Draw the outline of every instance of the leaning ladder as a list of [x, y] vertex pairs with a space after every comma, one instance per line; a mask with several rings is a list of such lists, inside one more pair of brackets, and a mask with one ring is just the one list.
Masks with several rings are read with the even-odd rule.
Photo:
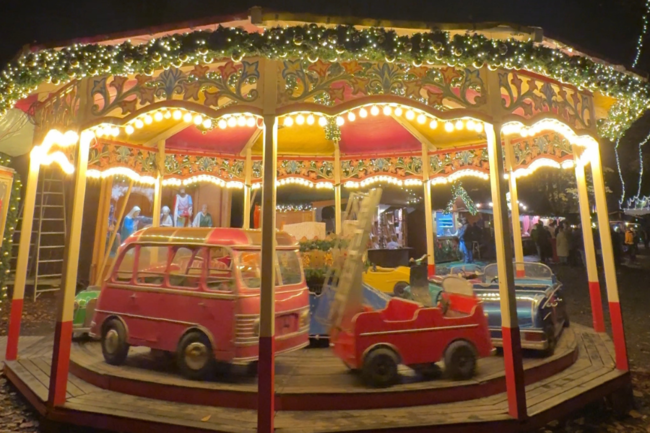
[[362, 284], [363, 258], [368, 248], [369, 237], [375, 213], [383, 191], [378, 187], [363, 195], [358, 195], [349, 200], [345, 218], [351, 218], [353, 211], [357, 213], [356, 225], [347, 250], [347, 254], [343, 262], [339, 278], [337, 269], [332, 280], [336, 288], [329, 318], [331, 328], [340, 330], [351, 317], [349, 317], [351, 310], [355, 310], [355, 306], [361, 307], [362, 301]]
[[[32, 299], [36, 300], [42, 293], [59, 290], [63, 271], [63, 258], [67, 233], [65, 201], [65, 188], [61, 173], [54, 168], [44, 167], [41, 171], [36, 196], [33, 229], [31, 239], [26, 284], [34, 287]], [[14, 247], [12, 251], [12, 269], [15, 269], [16, 260], [22, 226], [23, 209], [21, 208], [18, 224], [20, 228], [14, 232]]]

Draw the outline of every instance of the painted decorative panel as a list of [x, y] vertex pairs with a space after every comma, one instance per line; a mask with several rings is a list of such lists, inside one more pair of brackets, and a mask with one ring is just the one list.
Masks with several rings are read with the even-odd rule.
[[535, 159], [546, 158], [560, 162], [568, 157], [572, 157], [572, 148], [570, 143], [560, 134], [553, 132], [549, 132], [544, 134], [519, 140], [513, 144], [513, 149], [517, 168], [529, 166]]
[[79, 89], [79, 81], [73, 81], [36, 107], [34, 114], [35, 123], [38, 137], [43, 136], [51, 129], [58, 129], [63, 132], [74, 127], [79, 115], [80, 100]]
[[279, 94], [279, 106], [308, 102], [330, 106], [367, 96], [384, 94], [413, 99], [438, 109], [446, 107], [474, 107], [482, 105], [486, 102], [484, 83], [478, 70], [467, 68], [420, 66], [414, 66], [405, 63], [349, 61], [345, 62], [326, 62], [320, 59], [313, 63], [308, 60], [297, 59], [283, 61]]
[[190, 70], [183, 70], [172, 67], [155, 76], [140, 74], [131, 79], [124, 76], [91, 77], [89, 86], [90, 98], [93, 103], [92, 116], [106, 116], [123, 117], [153, 103], [172, 100], [194, 102], [213, 109], [219, 109], [233, 104], [244, 103], [251, 104], [259, 100], [257, 85], [260, 76], [259, 61], [243, 61], [237, 64], [229, 60], [220, 65], [196, 65]]
[[421, 180], [422, 172], [422, 158], [417, 156], [400, 156], [396, 157], [390, 157], [342, 160], [341, 163], [341, 173], [342, 181], [357, 180], [361, 180], [372, 177], [376, 175], [387, 175], [399, 178], [410, 178], [415, 177]]
[[103, 171], [113, 168], [120, 167], [129, 169], [142, 176], [148, 176], [155, 177], [157, 174], [157, 169], [156, 162], [157, 152], [143, 148], [129, 146], [118, 144], [102, 142], [98, 142], [95, 146], [91, 147], [89, 153], [88, 169]]
[[313, 181], [326, 180], [333, 180], [333, 165], [332, 161], [324, 160], [292, 160], [282, 160], [278, 161], [278, 165], [277, 174], [279, 179], [287, 177], [299, 177]]
[[578, 91], [575, 87], [551, 81], [547, 79], [523, 72], [509, 71], [503, 71], [498, 73], [502, 97], [502, 105], [510, 113], [527, 119], [532, 118], [542, 113], [550, 113], [574, 128], [579, 129], [595, 128], [595, 121], [593, 114], [593, 97], [588, 93]]
[[434, 154], [429, 156], [430, 166], [430, 177], [444, 177], [456, 171], [470, 169], [475, 171], [479, 171], [489, 173], [488, 153], [485, 147]]
[[241, 159], [226, 157], [179, 154], [165, 154], [165, 171], [166, 177], [185, 178], [201, 175], [209, 175], [220, 178], [225, 181], [244, 181], [244, 173], [245, 159]]

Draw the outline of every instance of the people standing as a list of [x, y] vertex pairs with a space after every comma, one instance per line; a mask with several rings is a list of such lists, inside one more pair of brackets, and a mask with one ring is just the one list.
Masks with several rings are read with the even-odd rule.
[[467, 239], [466, 238], [469, 225], [465, 217], [460, 217], [459, 221], [461, 225], [457, 232], [457, 236], [459, 241], [459, 249], [463, 255], [463, 259], [464, 263], [472, 263], [473, 261], [471, 246], [468, 249], [467, 244]]
[[568, 264], [568, 260], [570, 249], [570, 243], [568, 233], [562, 225], [559, 226], [556, 238], [556, 249], [560, 264], [564, 265]]
[[630, 263], [634, 263], [636, 260], [636, 236], [633, 229], [628, 226], [625, 232], [625, 246], [629, 255]]

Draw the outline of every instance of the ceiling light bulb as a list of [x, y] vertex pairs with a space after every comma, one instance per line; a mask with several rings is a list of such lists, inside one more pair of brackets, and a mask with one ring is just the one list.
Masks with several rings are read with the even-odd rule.
[[426, 116], [422, 114], [421, 114], [417, 116], [417, 122], [420, 124], [424, 124], [426, 120]]
[[475, 130], [476, 123], [471, 119], [466, 122], [466, 128], [469, 130]]
[[436, 129], [438, 127], [438, 123], [437, 120], [433, 119], [429, 124], [429, 127], [432, 129]]
[[170, 111], [165, 111], [164, 116], [165, 119], [170, 119], [172, 115]]
[[135, 124], [136, 128], [141, 129], [139, 128], [143, 128], [144, 124], [144, 123], [141, 119], [137, 119], [135, 122]]
[[125, 129], [127, 134], [129, 135], [133, 133], [135, 130], [133, 126], [131, 125], [127, 125]]
[[193, 118], [191, 114], [189, 113], [185, 113], [183, 117], [184, 122], [188, 123], [192, 122]]
[[113, 127], [111, 130], [111, 135], [114, 137], [118, 137], [120, 133], [120, 129], [117, 127]]
[[284, 120], [284, 126], [287, 127], [291, 127], [293, 124], [293, 118], [289, 116], [286, 116]]
[[196, 115], [193, 119], [195, 125], [201, 125], [203, 123], [203, 119], [201, 115]]
[[401, 116], [403, 112], [403, 111], [401, 107], [396, 107], [398, 108], [395, 108], [394, 112], [396, 116]]
[[339, 116], [336, 119], [336, 123], [338, 126], [342, 126], [343, 125], [345, 121], [344, 121], [343, 117]]
[[212, 126], [212, 120], [208, 118], [209, 119], [204, 120], [202, 126], [206, 129], [210, 129]]
[[406, 113], [406, 118], [409, 120], [413, 120], [415, 118], [415, 114], [412, 110], [408, 110]]
[[300, 114], [296, 117], [296, 124], [299, 125], [303, 125], [305, 123], [305, 119], [304, 115]]
[[446, 122], [445, 125], [445, 130], [448, 132], [452, 132], [454, 129], [454, 125], [450, 122]]
[[315, 122], [315, 117], [311, 114], [307, 117], [306, 121], [308, 125], [313, 125]]
[[327, 119], [324, 117], [320, 117], [318, 122], [321, 127], [325, 127], [327, 124]]
[[477, 122], [475, 125], [475, 131], [479, 133], [483, 131], [483, 126], [482, 122]]
[[373, 116], [375, 116], [379, 114], [379, 108], [377, 106], [373, 105], [370, 111]]
[[175, 110], [173, 113], [173, 119], [176, 120], [180, 120], [182, 116], [182, 112], [179, 110]]
[[242, 127], [246, 125], [246, 121], [245, 117], [241, 116], [237, 118], [237, 125], [241, 127]]
[[250, 127], [254, 127], [256, 123], [255, 118], [253, 117], [248, 117], [246, 120], [246, 126]]
[[357, 116], [353, 113], [355, 112], [349, 112], [347, 118], [348, 116], [348, 120], [352, 122], [355, 121], [356, 117]]
[[383, 110], [383, 114], [387, 116], [391, 115], [392, 110], [390, 106], [384, 106]]
[[462, 130], [464, 126], [464, 123], [461, 119], [457, 120], [454, 126], [456, 130]]
[[227, 121], [227, 126], [232, 127], [233, 127], [237, 126], [237, 122], [235, 118], [233, 117], [229, 117]]
[[225, 119], [220, 119], [217, 124], [220, 129], [226, 129], [227, 125], [227, 123]]
[[365, 108], [361, 108], [359, 112], [360, 117], [362, 118], [366, 118], [368, 114], [367, 110]]
[[154, 114], [154, 120], [158, 122], [162, 120], [163, 120], [163, 114], [159, 111]]
[[152, 123], [153, 121], [153, 119], [151, 115], [148, 114], [144, 116], [144, 123], [148, 125]]

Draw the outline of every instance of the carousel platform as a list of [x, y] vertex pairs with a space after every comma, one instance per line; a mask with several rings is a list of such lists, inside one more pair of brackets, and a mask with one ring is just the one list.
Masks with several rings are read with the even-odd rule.
[[[75, 343], [72, 350], [67, 402], [62, 407], [46, 408], [52, 345], [44, 341], [32, 346], [5, 367], [6, 375], [39, 412], [49, 419], [81, 425], [90, 425], [118, 431], [220, 431], [225, 432], [256, 431], [256, 379], [243, 371], [233, 370], [209, 382], [193, 382], [177, 376], [170, 362], [155, 356], [145, 349], [133, 349], [124, 367], [114, 367], [104, 363], [98, 342]], [[348, 371], [329, 349], [306, 349], [293, 354], [278, 356], [276, 383], [276, 430], [290, 432], [395, 431], [472, 431], [489, 426], [507, 432], [522, 431], [522, 424], [509, 417], [502, 357], [497, 356], [480, 361], [477, 375], [472, 381], [454, 382], [443, 377], [425, 382], [405, 367], [402, 371], [402, 383], [388, 389], [370, 389], [363, 386], [356, 375]], [[549, 358], [527, 357], [524, 362], [529, 419], [525, 425], [532, 428], [624, 387], [629, 380], [628, 374], [615, 370], [613, 345], [607, 336], [573, 324], [561, 337], [556, 354]]]

